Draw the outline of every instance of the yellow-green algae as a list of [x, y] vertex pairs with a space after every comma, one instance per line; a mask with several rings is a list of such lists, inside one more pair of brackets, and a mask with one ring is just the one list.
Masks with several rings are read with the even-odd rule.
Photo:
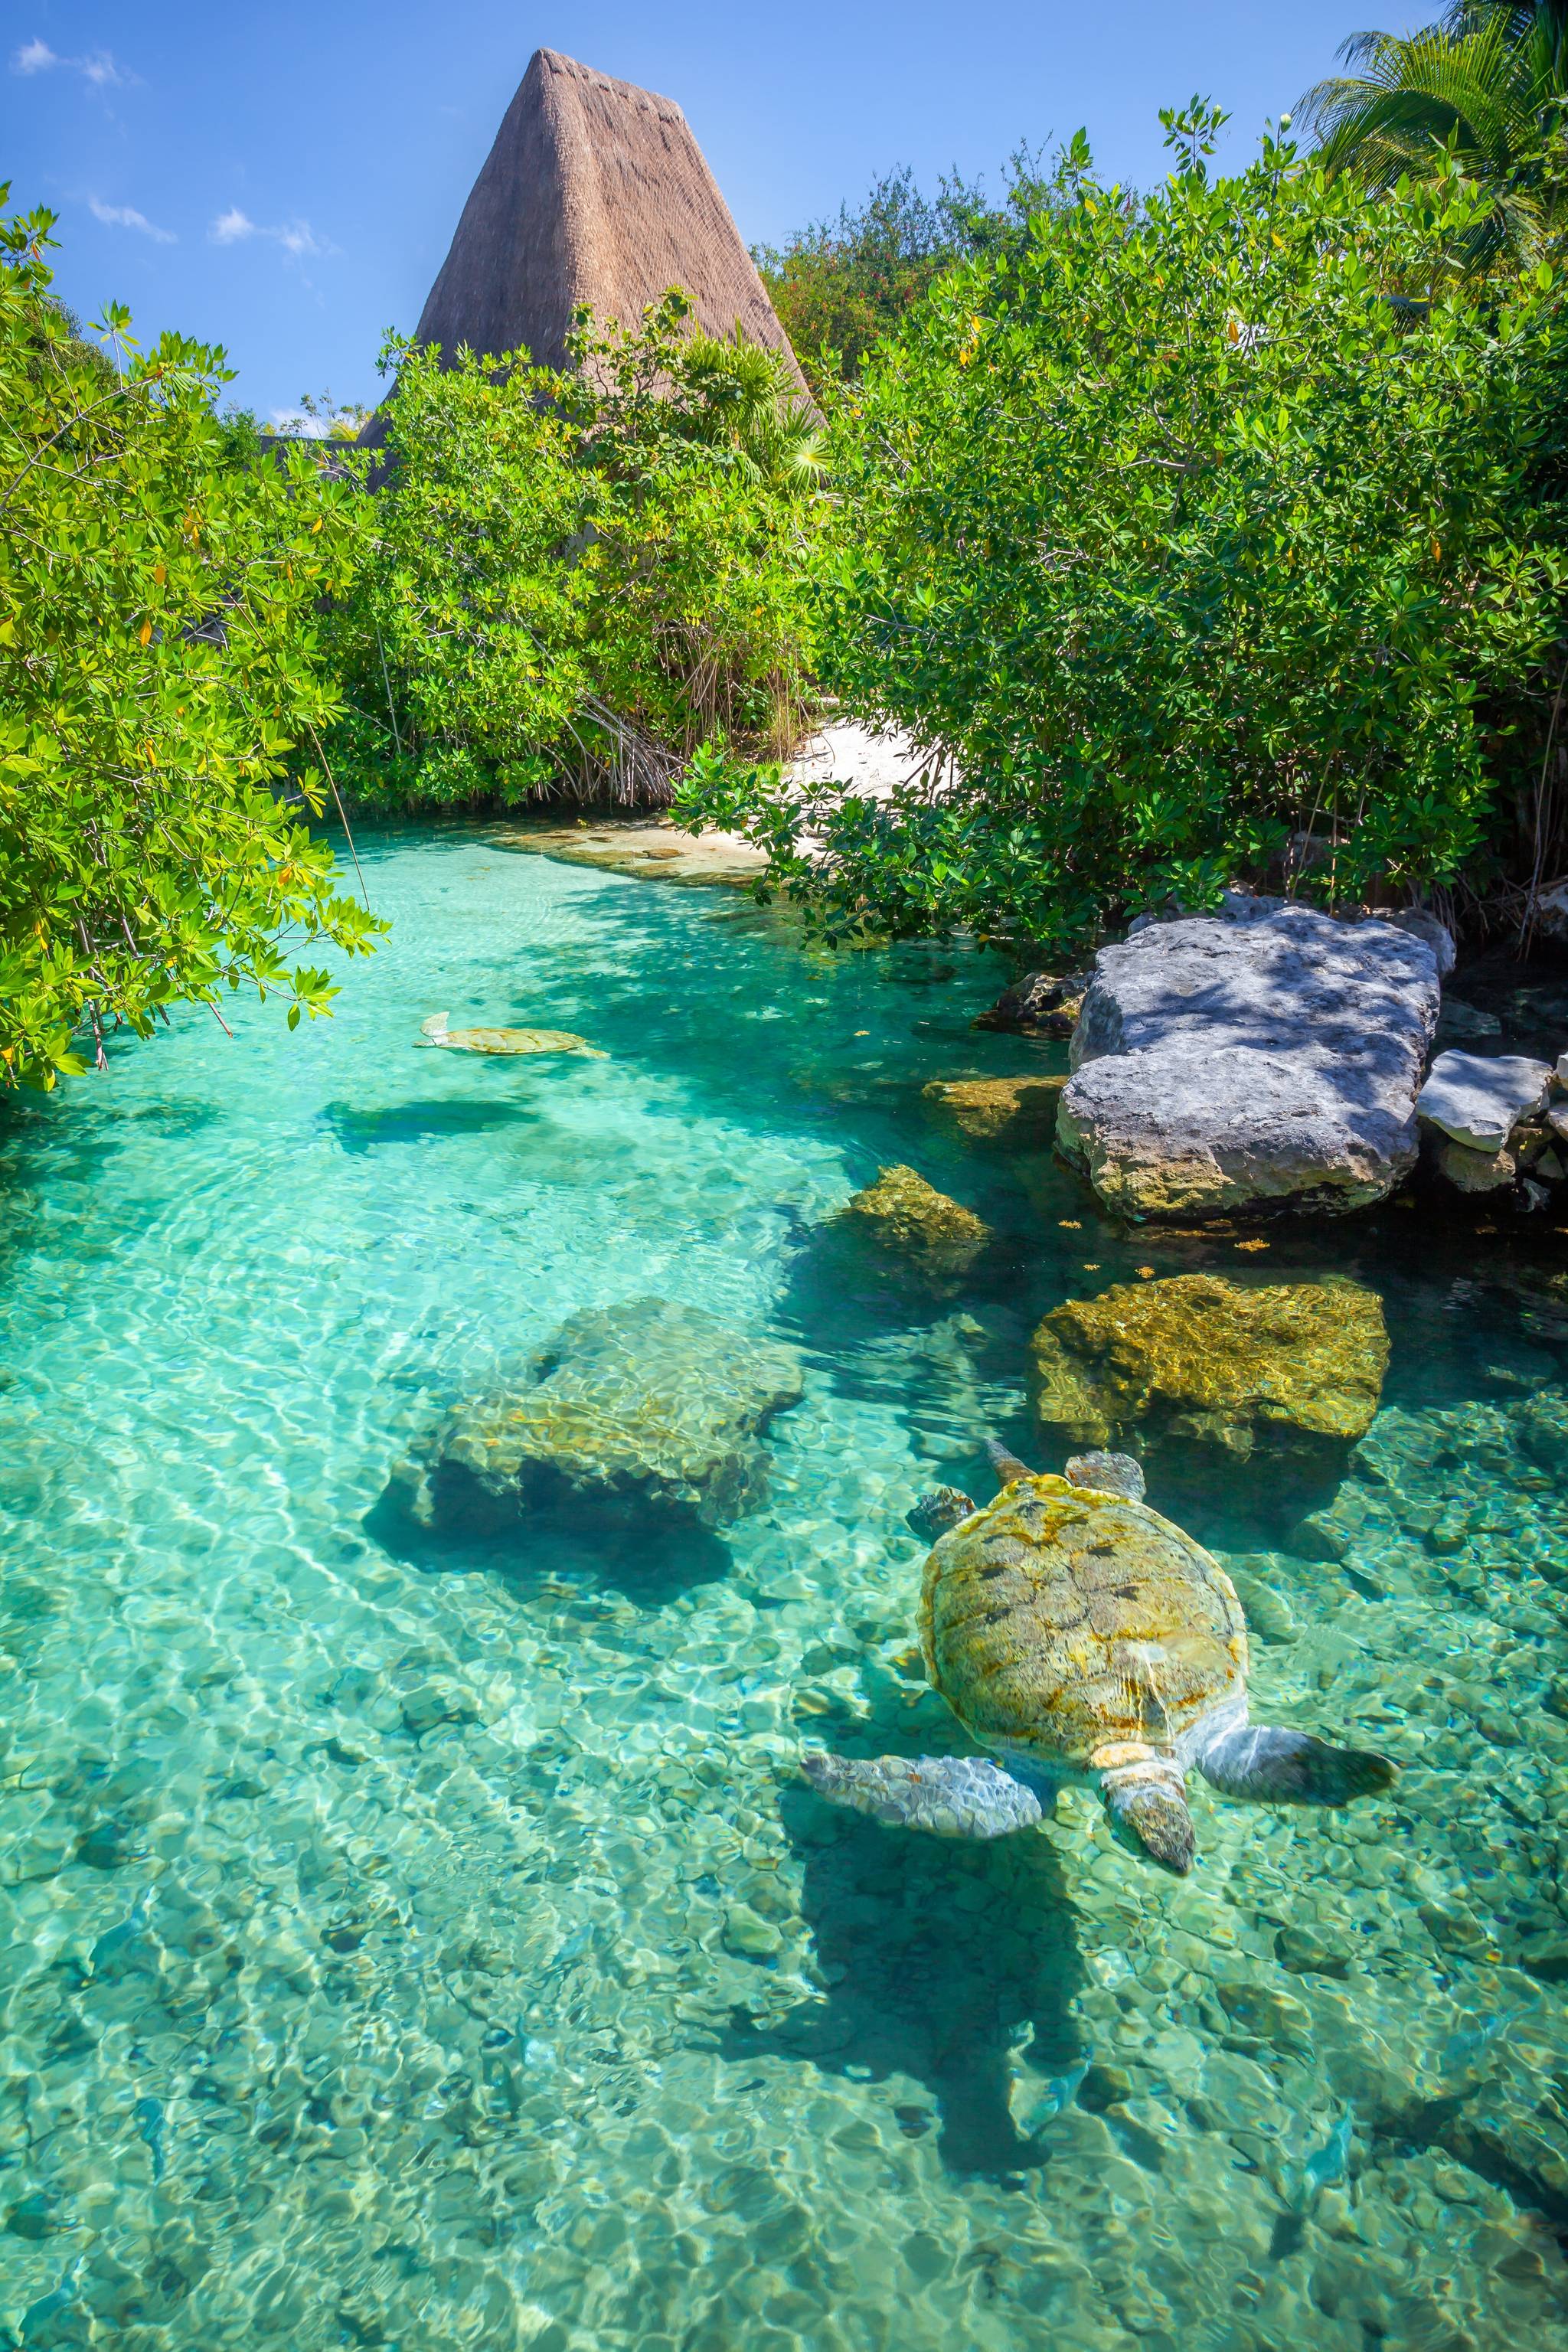
[[1312, 1452], [1352, 1443], [1365, 1433], [1377, 1408], [1390, 1352], [1382, 1304], [1378, 1295], [1344, 1276], [1287, 1285], [1250, 1286], [1217, 1275], [1196, 1274], [1113, 1286], [1097, 1297], [1065, 1302], [1042, 1319], [1031, 1342], [1033, 1395], [1037, 1418], [1075, 1443], [1101, 1444], [1131, 1433], [1217, 1445], [1244, 1457], [1257, 1447]]
[[1067, 1082], [1066, 1073], [1055, 1076], [994, 1077], [933, 1081], [922, 1088], [923, 1096], [937, 1116], [970, 1140], [1045, 1150], [1054, 1135], [1060, 1091]]

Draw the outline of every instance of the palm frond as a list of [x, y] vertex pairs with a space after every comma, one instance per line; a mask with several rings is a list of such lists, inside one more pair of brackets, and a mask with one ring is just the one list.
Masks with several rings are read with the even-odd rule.
[[1352, 172], [1373, 189], [1388, 189], [1403, 176], [1424, 177], [1457, 167], [1489, 194], [1492, 214], [1471, 238], [1479, 258], [1503, 247], [1525, 255], [1539, 242], [1545, 214], [1540, 189], [1549, 178], [1548, 150], [1568, 121], [1568, 0], [1458, 0], [1439, 23], [1407, 36], [1372, 31], [1354, 33], [1341, 47], [1339, 61], [1355, 70], [1325, 79], [1303, 96], [1297, 111], [1319, 138], [1318, 158], [1331, 173]]

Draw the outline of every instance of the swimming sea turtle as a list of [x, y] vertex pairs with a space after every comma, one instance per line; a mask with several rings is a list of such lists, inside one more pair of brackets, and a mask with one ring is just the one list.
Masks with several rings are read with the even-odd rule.
[[1060, 1781], [1097, 1780], [1113, 1817], [1134, 1833], [1152, 1857], [1180, 1874], [1191, 1869], [1195, 1845], [1184, 1780], [1193, 1766], [1224, 1793], [1268, 1801], [1339, 1805], [1391, 1785], [1395, 1767], [1379, 1754], [1335, 1748], [1302, 1731], [1249, 1725], [1247, 1706], [1247, 1643], [1243, 1613], [1228, 1577], [1199, 1544], [1142, 1503], [1142, 1474], [1128, 1456], [1092, 1454], [1068, 1462], [1067, 1476], [1035, 1475], [999, 1447], [992, 1449], [1004, 1490], [983, 1510], [949, 1488], [928, 1499], [925, 1527], [947, 1524], [926, 1561], [921, 1612], [921, 1643], [930, 1678], [972, 1736], [1003, 1761], [962, 1758], [851, 1759], [818, 1752], [803, 1758], [805, 1775], [825, 1797], [889, 1823], [984, 1839], [1037, 1823]]
[[602, 1049], [595, 1048], [575, 1034], [549, 1029], [485, 1026], [449, 1030], [447, 1013], [442, 1011], [422, 1023], [422, 1034], [434, 1045], [489, 1055], [574, 1054], [593, 1058], [609, 1058]]

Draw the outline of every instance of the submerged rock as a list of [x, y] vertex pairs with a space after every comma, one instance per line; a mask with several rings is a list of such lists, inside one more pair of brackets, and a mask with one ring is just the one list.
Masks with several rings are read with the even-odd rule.
[[1418, 1142], [1414, 1105], [1440, 1003], [1436, 960], [1427, 941], [1377, 919], [1349, 926], [1310, 908], [1287, 905], [1237, 922], [1205, 918], [1152, 924], [1099, 955], [1071, 1049], [1075, 1074], [1064, 1093], [1056, 1133], [1058, 1150], [1085, 1171], [1107, 1207], [1139, 1217], [1203, 1217], [1258, 1204], [1345, 1213], [1385, 1197], [1414, 1164]]
[[570, 1317], [520, 1381], [458, 1407], [395, 1480], [415, 1517], [430, 1525], [476, 1496], [514, 1507], [555, 1502], [571, 1494], [689, 1513], [707, 1525], [721, 1524], [756, 1507], [764, 1493], [767, 1454], [757, 1440], [772, 1415], [799, 1399], [801, 1370], [794, 1351], [737, 1331], [703, 1310], [648, 1297]]
[[1102, 1444], [1136, 1437], [1142, 1448], [1216, 1448], [1234, 1457], [1292, 1457], [1311, 1465], [1331, 1464], [1367, 1431], [1375, 1413], [1389, 1358], [1389, 1344], [1379, 1297], [1349, 1279], [1254, 1287], [1218, 1276], [1198, 1274], [1113, 1287], [1098, 1297], [1066, 1302], [1044, 1318], [1031, 1341], [1033, 1402], [1041, 1423], [1072, 1442]]
[[638, 877], [687, 886], [746, 886], [760, 880], [766, 872], [767, 854], [733, 833], [713, 830], [697, 835], [672, 825], [668, 820], [614, 817], [591, 827], [584, 819], [570, 824], [542, 824], [536, 817], [498, 828], [489, 837], [493, 847]]
[[[1230, 1575], [1246, 1616], [1249, 1632], [1268, 1644], [1285, 1645], [1297, 1640], [1300, 1629], [1289, 1599], [1280, 1591], [1268, 1571], [1279, 1574], [1277, 1556], [1265, 1554], [1257, 1556], [1224, 1556], [1223, 1562]], [[1266, 1565], [1252, 1565], [1254, 1558]]]
[[1026, 1149], [1047, 1150], [1054, 1133], [1060, 1093], [1067, 1082], [1065, 1076], [935, 1081], [923, 1087], [923, 1097], [940, 1118], [970, 1139]]
[[1504, 1151], [1515, 1127], [1544, 1108], [1552, 1078], [1552, 1066], [1523, 1055], [1484, 1056], [1451, 1049], [1437, 1055], [1415, 1104], [1419, 1119], [1468, 1150], [1489, 1158]]
[[1445, 995], [1434, 1041], [1438, 1048], [1463, 1045], [1475, 1039], [1499, 1035], [1502, 1024], [1495, 1013], [1470, 1004], [1451, 995]]
[[[838, 1214], [846, 1230], [860, 1230], [879, 1246], [893, 1251], [933, 1277], [949, 1277], [964, 1272], [989, 1243], [990, 1230], [976, 1214], [933, 1188], [911, 1168], [900, 1164], [882, 1169], [876, 1181], [852, 1197]], [[858, 1227], [850, 1226], [849, 1220], [861, 1220]]]

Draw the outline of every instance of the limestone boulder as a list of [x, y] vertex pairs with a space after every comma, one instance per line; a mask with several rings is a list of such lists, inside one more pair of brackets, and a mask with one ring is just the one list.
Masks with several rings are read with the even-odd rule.
[[757, 1507], [765, 1493], [768, 1456], [759, 1439], [773, 1416], [800, 1398], [800, 1362], [791, 1349], [745, 1333], [699, 1308], [647, 1297], [572, 1316], [516, 1381], [459, 1405], [394, 1478], [405, 1507], [425, 1525], [468, 1515], [477, 1501], [507, 1510], [554, 1507], [576, 1498], [690, 1516], [706, 1526], [721, 1525]]
[[875, 1182], [852, 1197], [837, 1216], [841, 1232], [894, 1255], [933, 1280], [945, 1281], [964, 1273], [991, 1240], [989, 1229], [975, 1213], [934, 1188], [915, 1171], [902, 1164], [881, 1169]]
[[[1342, 1276], [1291, 1285], [1250, 1286], [1216, 1275], [1196, 1274], [1113, 1287], [1096, 1297], [1066, 1302], [1045, 1318], [1031, 1340], [1033, 1404], [1055, 1447], [1116, 1444], [1182, 1463], [1197, 1455], [1328, 1470], [1340, 1464], [1373, 1419], [1389, 1359], [1389, 1341], [1378, 1295]], [[1159, 1493], [1159, 1472], [1151, 1470], [1151, 1492]]]
[[1060, 1093], [1068, 1079], [1063, 1076], [934, 1081], [922, 1089], [926, 1104], [940, 1121], [973, 1141], [1024, 1150], [1048, 1150], [1054, 1132]]
[[1071, 1046], [1072, 1075], [1056, 1126], [1058, 1151], [1086, 1172], [1107, 1208], [1128, 1216], [1197, 1218], [1264, 1207], [1343, 1213], [1383, 1199], [1413, 1167], [1418, 1148], [1415, 1104], [1440, 1004], [1437, 961], [1427, 940], [1379, 919], [1346, 924], [1309, 908], [1282, 904], [1238, 919], [1195, 918], [1150, 924], [1100, 953]]
[[1457, 948], [1454, 934], [1439, 918], [1426, 908], [1410, 908], [1379, 918], [1425, 941], [1432, 947], [1440, 980], [1445, 979], [1454, 971], [1457, 961]]
[[1503, 1152], [1516, 1126], [1545, 1108], [1554, 1074], [1550, 1064], [1522, 1055], [1484, 1055], [1451, 1049], [1437, 1055], [1416, 1099], [1418, 1118], [1470, 1152], [1490, 1156]]

